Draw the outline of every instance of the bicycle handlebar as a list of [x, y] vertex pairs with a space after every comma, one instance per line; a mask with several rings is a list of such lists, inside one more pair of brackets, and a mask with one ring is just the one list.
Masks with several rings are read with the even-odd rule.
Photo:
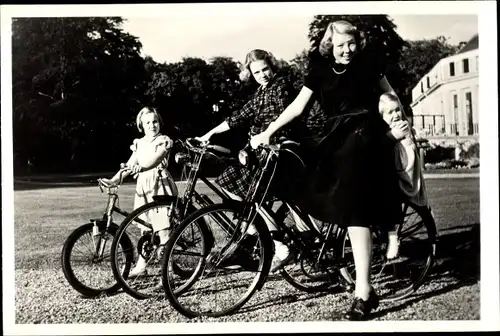
[[227, 148], [217, 145], [212, 145], [207, 141], [201, 141], [195, 138], [187, 138], [186, 140], [186, 144], [192, 149], [204, 149], [216, 151], [223, 154], [231, 154], [231, 150]]

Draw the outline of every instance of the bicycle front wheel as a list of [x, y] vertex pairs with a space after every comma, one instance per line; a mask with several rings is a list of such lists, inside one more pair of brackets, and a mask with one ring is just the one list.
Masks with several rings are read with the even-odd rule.
[[[437, 231], [434, 219], [429, 207], [419, 207], [411, 204], [403, 203], [404, 222], [398, 228], [398, 236], [400, 241], [399, 258], [392, 262], [388, 262], [385, 256], [387, 249], [387, 234], [381, 233], [374, 234], [373, 238], [372, 277], [372, 284], [379, 295], [381, 302], [387, 302], [404, 299], [415, 292], [424, 282], [427, 275], [435, 260]], [[355, 283], [355, 269], [350, 241], [348, 234], [344, 233], [343, 241], [344, 245], [344, 257], [350, 264], [341, 270], [342, 274], [347, 281]]]
[[[166, 242], [161, 243], [160, 234], [164, 234], [164, 240], [169, 239], [168, 231], [155, 231], [153, 224], [165, 228], [168, 220], [170, 227], [175, 226], [178, 220], [175, 216], [175, 211], [171, 211], [172, 207], [176, 206], [176, 202], [169, 200], [161, 200], [148, 203], [136, 209], [127, 216], [120, 226], [111, 247], [112, 265], [113, 274], [125, 292], [137, 299], [145, 299], [164, 295], [161, 280], [161, 260]], [[130, 248], [126, 252], [132, 255], [132, 268], [124, 264], [119, 252], [119, 247], [123, 238], [131, 241]], [[177, 274], [183, 277], [190, 277], [194, 269], [188, 269], [175, 265], [174, 268]], [[203, 228], [204, 239], [211, 235]]]
[[[206, 316], [217, 317], [233, 313], [245, 304], [257, 290], [261, 288], [270, 269], [273, 253], [269, 231], [260, 217], [256, 217], [253, 221], [257, 233], [253, 235], [243, 234], [236, 229], [241, 219], [242, 207], [240, 203], [222, 203], [208, 206], [197, 211], [184, 220], [174, 231], [171, 238], [166, 246], [163, 264], [163, 284], [167, 298], [175, 309], [186, 317]], [[172, 264], [185, 265], [198, 265], [198, 268], [189, 279], [183, 279], [175, 275], [172, 268]], [[198, 238], [198, 224], [201, 220], [208, 224], [214, 237], [210, 248], [203, 240]], [[223, 228], [233, 228], [232, 232]]]
[[[66, 240], [63, 246], [61, 258], [62, 269], [66, 279], [73, 288], [86, 297], [95, 297], [101, 294], [114, 294], [119, 290], [120, 285], [115, 279], [112, 271], [111, 258], [111, 247], [113, 239], [116, 235], [119, 226], [113, 223], [106, 230], [105, 223], [99, 227], [98, 235], [93, 233], [94, 223], [86, 223], [73, 231]], [[127, 267], [130, 267], [132, 260], [131, 255], [124, 254], [123, 251], [130, 250], [131, 244], [129, 240], [123, 239], [117, 247], [117, 254], [120, 258], [122, 264]]]

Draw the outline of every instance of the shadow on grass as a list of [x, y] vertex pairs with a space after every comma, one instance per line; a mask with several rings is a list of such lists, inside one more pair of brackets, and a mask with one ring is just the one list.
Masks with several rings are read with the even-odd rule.
[[[305, 301], [311, 301], [311, 303], [305, 305], [310, 306], [314, 306], [314, 299], [323, 297], [332, 294], [338, 294], [345, 291], [342, 287], [338, 286], [334, 286], [325, 291], [312, 294], [308, 294], [304, 292], [302, 292], [291, 294], [280, 295], [272, 297], [268, 297], [268, 299], [264, 301], [257, 302], [251, 305], [247, 304], [239, 310], [232, 315], [242, 314], [270, 307], [276, 307], [277, 310], [279, 306], [286, 305], [290, 303]], [[285, 280], [279, 275], [271, 275], [267, 277], [266, 283], [268, 284], [274, 282], [281, 282]], [[265, 288], [261, 289], [265, 291]]]
[[425, 299], [447, 293], [462, 287], [476, 284], [480, 278], [480, 223], [475, 223], [440, 231], [437, 244], [436, 259], [434, 265], [427, 276], [424, 285], [431, 283], [438, 283], [445, 284], [437, 289], [426, 292], [422, 292], [418, 291], [411, 296], [390, 307], [373, 313], [373, 318], [381, 317], [389, 313], [399, 311]]
[[[465, 286], [476, 284], [480, 276], [480, 227], [479, 223], [476, 223], [439, 231], [435, 263], [428, 274], [423, 286], [430, 283], [438, 283], [445, 284], [426, 292], [422, 291], [423, 288], [407, 298], [392, 303], [390, 307], [374, 312], [371, 318], [377, 318], [388, 314], [392, 312], [403, 310], [417, 302], [433, 297], [441, 295]], [[274, 307], [285, 305], [289, 303], [312, 300], [332, 294], [337, 294], [344, 291], [339, 287], [334, 287], [331, 291], [313, 294], [287, 294], [270, 298], [268, 300], [259, 302], [252, 305], [246, 305], [234, 314], [241, 314], [273, 306]], [[273, 278], [268, 278], [267, 282], [280, 280], [280, 278]]]

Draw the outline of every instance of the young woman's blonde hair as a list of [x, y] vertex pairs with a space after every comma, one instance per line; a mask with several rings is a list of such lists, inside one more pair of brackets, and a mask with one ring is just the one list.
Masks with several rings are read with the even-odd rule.
[[149, 107], [143, 107], [139, 112], [136, 118], [136, 125], [138, 129], [140, 132], [144, 132], [144, 131], [141, 120], [142, 116], [146, 114], [151, 113], [155, 114], [161, 126], [163, 125], [163, 122], [161, 117], [157, 111], [156, 110], [156, 109]]
[[250, 80], [252, 76], [250, 69], [250, 64], [255, 61], [262, 60], [266, 62], [273, 72], [276, 72], [278, 69], [278, 62], [275, 57], [271, 53], [264, 50], [259, 49], [255, 49], [247, 53], [244, 64], [241, 65], [240, 70], [241, 71], [239, 76], [241, 81], [245, 82]]
[[323, 37], [319, 45], [319, 51], [323, 56], [327, 56], [332, 54], [332, 50], [333, 46], [332, 40], [334, 33], [351, 35], [355, 38], [357, 47], [357, 51], [362, 50], [366, 44], [366, 40], [364, 34], [360, 31], [354, 25], [347, 21], [343, 20], [339, 20], [330, 23], [327, 28]]

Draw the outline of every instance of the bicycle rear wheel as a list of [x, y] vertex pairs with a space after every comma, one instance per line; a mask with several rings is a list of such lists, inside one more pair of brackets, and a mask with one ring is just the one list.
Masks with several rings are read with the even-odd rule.
[[[241, 206], [234, 203], [209, 205], [197, 211], [184, 220], [174, 231], [165, 249], [165, 256], [163, 267], [163, 284], [167, 298], [175, 309], [186, 317], [206, 316], [217, 317], [230, 314], [242, 307], [263, 284], [271, 266], [273, 252], [269, 232], [259, 216], [254, 221], [257, 233], [253, 236], [245, 235], [235, 231], [231, 232], [220, 228], [224, 227], [236, 228], [241, 215]], [[214, 240], [210, 249], [202, 240], [197, 238], [197, 227], [200, 220], [208, 224], [214, 235]], [[182, 265], [198, 265], [197, 269], [189, 279], [183, 279], [175, 275], [171, 267], [174, 263]], [[239, 244], [231, 240], [232, 236], [243, 238]], [[224, 255], [230, 255], [224, 262], [220, 262]], [[225, 254], [226, 250], [233, 252]]]
[[[387, 249], [387, 234], [376, 232], [373, 238], [372, 277], [372, 284], [377, 291], [381, 302], [388, 302], [403, 299], [414, 293], [424, 282], [427, 274], [434, 263], [436, 250], [436, 238], [437, 234], [435, 222], [429, 207], [420, 207], [405, 203], [403, 204], [404, 220], [398, 231], [400, 242], [399, 252], [400, 258], [395, 262], [388, 262], [385, 257]], [[347, 281], [355, 283], [355, 270], [350, 242], [347, 233], [344, 233], [343, 242], [344, 247], [343, 252], [345, 259], [349, 261], [349, 265], [340, 271]]]
[[[86, 297], [95, 297], [102, 294], [114, 294], [119, 290], [120, 285], [116, 280], [113, 275], [111, 263], [111, 247], [113, 238], [115, 237], [118, 229], [118, 225], [112, 223], [107, 230], [105, 222], [100, 222], [98, 235], [93, 234], [94, 223], [87, 223], [74, 230], [68, 237], [63, 246], [61, 257], [61, 261], [62, 269], [66, 279], [73, 288]], [[125, 236], [117, 247], [117, 256], [121, 259], [121, 263], [126, 267], [130, 268], [132, 261], [132, 255], [122, 252], [130, 249], [131, 243]]]
[[[160, 200], [146, 204], [135, 210], [127, 216], [120, 226], [111, 247], [112, 263], [113, 274], [125, 292], [137, 299], [144, 299], [163, 295], [163, 290], [161, 282], [161, 261], [163, 253], [164, 244], [160, 245], [160, 240], [158, 232], [153, 232], [152, 227], [153, 222], [160, 221], [166, 221], [172, 207], [176, 204], [170, 200]], [[140, 257], [146, 264], [145, 271], [135, 275], [130, 275], [131, 268], [126, 268], [119, 256], [117, 249], [124, 237], [128, 237], [131, 241], [131, 247], [127, 252], [132, 255], [133, 265], [136, 265]], [[193, 270], [180, 267], [176, 265], [175, 272], [183, 277], [189, 277]], [[174, 210], [170, 219], [170, 225], [175, 226], [176, 220]], [[210, 236], [204, 229], [203, 233], [207, 236]]]

